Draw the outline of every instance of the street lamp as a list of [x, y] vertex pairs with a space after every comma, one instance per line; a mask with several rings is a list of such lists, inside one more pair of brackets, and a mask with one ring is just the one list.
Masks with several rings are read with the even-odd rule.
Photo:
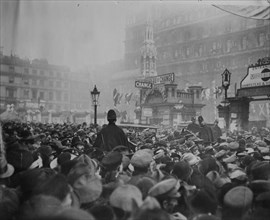
[[222, 86], [225, 90], [225, 100], [227, 100], [227, 91], [230, 85], [231, 74], [226, 68], [225, 71], [221, 74], [222, 76]]
[[93, 91], [89, 92], [91, 93], [92, 101], [92, 102], [94, 106], [94, 124], [97, 125], [97, 108], [98, 100], [100, 93], [97, 89], [95, 84]]

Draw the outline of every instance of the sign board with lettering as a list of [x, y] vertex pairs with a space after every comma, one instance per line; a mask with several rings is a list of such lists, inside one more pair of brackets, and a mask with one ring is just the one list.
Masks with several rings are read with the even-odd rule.
[[265, 63], [267, 64], [256, 66], [250, 66], [248, 69], [247, 75], [245, 77], [241, 82], [240, 84], [241, 88], [248, 88], [261, 86], [264, 87], [270, 87], [270, 64]]
[[152, 89], [153, 85], [151, 82], [145, 81], [135, 81], [135, 87], [138, 88], [148, 89]]
[[155, 85], [170, 83], [173, 83], [175, 79], [175, 77], [174, 73], [166, 73], [168, 74], [159, 75], [154, 77], [150, 77], [146, 79], [148, 81], [154, 84]]
[[258, 87], [254, 87], [238, 89], [237, 92], [239, 97], [245, 97], [260, 96], [269, 95], [270, 93], [270, 88], [269, 88], [270, 86], [266, 87], [267, 86], [262, 86]]
[[142, 113], [144, 117], [152, 117], [152, 108], [143, 108]]

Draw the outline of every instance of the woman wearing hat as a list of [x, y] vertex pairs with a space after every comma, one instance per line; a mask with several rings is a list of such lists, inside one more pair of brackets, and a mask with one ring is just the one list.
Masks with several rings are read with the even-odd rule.
[[14, 171], [14, 168], [11, 164], [7, 163], [5, 152], [5, 149], [2, 134], [2, 128], [0, 124], [0, 185], [4, 185], [8, 186], [9, 184], [9, 177], [13, 175]]

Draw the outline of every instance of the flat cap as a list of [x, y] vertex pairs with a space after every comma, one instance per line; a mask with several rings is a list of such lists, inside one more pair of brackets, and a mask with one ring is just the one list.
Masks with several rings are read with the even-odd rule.
[[147, 149], [141, 149], [143, 150], [139, 150], [135, 152], [131, 159], [131, 161], [130, 163], [135, 167], [148, 167], [152, 161], [153, 159], [153, 152], [151, 150]]
[[253, 197], [253, 193], [248, 187], [242, 186], [238, 186], [233, 188], [226, 193], [224, 197], [224, 205], [228, 207], [240, 209], [246, 209], [250, 207], [252, 203]]
[[134, 185], [126, 184], [127, 185], [122, 185], [117, 187], [112, 193], [109, 199], [110, 205], [114, 207], [119, 208], [127, 212], [131, 212], [133, 208], [133, 201], [135, 201], [139, 207], [142, 203], [142, 194], [140, 190], [135, 186]]
[[180, 187], [180, 182], [177, 180], [173, 178], [169, 179], [167, 179], [160, 182], [155, 185], [150, 189], [148, 193], [150, 196], [157, 197], [177, 197], [175, 198], [180, 197], [180, 193], [178, 191]]

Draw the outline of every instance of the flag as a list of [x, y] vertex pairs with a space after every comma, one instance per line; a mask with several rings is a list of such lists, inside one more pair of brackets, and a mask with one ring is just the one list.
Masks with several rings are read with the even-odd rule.
[[125, 100], [126, 104], [130, 104], [131, 96], [132, 98], [133, 93], [126, 93], [125, 96]]
[[123, 96], [123, 92], [122, 94], [118, 93], [119, 95], [118, 99], [117, 104], [121, 104], [121, 100]]
[[114, 102], [114, 106], [116, 106], [117, 105], [119, 101], [118, 102], [120, 93], [117, 92], [114, 96], [113, 98]]
[[117, 94], [117, 90], [118, 89], [114, 88], [113, 93], [113, 98], [114, 100]]

